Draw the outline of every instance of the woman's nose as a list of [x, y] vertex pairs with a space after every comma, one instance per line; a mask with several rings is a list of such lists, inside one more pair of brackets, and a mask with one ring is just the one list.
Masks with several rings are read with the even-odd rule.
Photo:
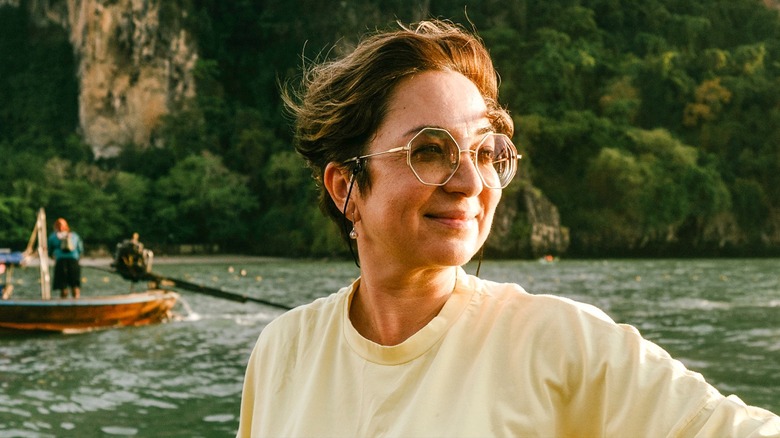
[[[476, 151], [468, 149], [464, 150], [460, 150], [460, 158], [458, 167], [450, 180], [445, 184], [445, 188], [450, 191], [454, 191], [461, 192], [468, 196], [474, 196], [483, 190], [483, 182], [479, 174], [474, 160]], [[463, 155], [465, 152], [466, 156]]]

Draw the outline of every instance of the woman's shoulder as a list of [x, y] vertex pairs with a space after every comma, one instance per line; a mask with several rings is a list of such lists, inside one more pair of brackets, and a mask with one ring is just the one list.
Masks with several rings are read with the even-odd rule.
[[583, 346], [588, 346], [593, 357], [597, 358], [605, 353], [626, 348], [638, 348], [655, 356], [668, 358], [668, 354], [658, 346], [645, 340], [637, 328], [629, 324], [617, 322], [603, 310], [591, 304], [565, 297], [548, 294], [534, 294], [527, 292], [519, 285], [512, 283], [502, 283], [480, 280], [481, 289], [478, 293], [482, 308], [493, 306], [491, 319], [495, 321], [513, 336], [522, 334], [524, 338], [544, 340], [537, 344], [539, 351], [548, 350], [551, 355], [558, 355], [561, 351], [576, 352], [583, 352]]
[[556, 295], [543, 293], [539, 294], [529, 292], [522, 286], [516, 283], [508, 282], [498, 282], [469, 276], [479, 298], [487, 303], [492, 302], [513, 311], [521, 310], [525, 313], [538, 314], [581, 315], [587, 319], [594, 319], [613, 324], [614, 320], [601, 309], [591, 304]]

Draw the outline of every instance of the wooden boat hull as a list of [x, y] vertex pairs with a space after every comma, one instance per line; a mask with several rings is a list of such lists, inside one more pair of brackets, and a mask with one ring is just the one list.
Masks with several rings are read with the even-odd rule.
[[170, 318], [171, 310], [180, 296], [175, 292], [163, 290], [150, 290], [145, 292], [122, 295], [81, 298], [77, 299], [25, 300], [0, 300], [0, 328], [15, 330], [34, 331], [83, 331], [93, 329], [127, 326], [138, 326], [161, 322]]

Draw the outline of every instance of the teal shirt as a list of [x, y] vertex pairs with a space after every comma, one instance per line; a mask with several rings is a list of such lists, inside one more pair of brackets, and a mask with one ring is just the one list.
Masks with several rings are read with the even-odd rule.
[[58, 238], [56, 232], [51, 233], [48, 239], [48, 249], [49, 255], [54, 257], [55, 260], [64, 259], [74, 259], [79, 260], [84, 250], [83, 243], [80, 237], [76, 232], [70, 231], [71, 238], [75, 240], [75, 250], [68, 252], [64, 252], [61, 248], [61, 239]]

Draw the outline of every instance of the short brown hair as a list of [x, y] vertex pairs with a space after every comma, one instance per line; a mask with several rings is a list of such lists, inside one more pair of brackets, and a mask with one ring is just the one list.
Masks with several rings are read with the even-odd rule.
[[60, 217], [54, 222], [54, 226], [53, 226], [56, 231], [71, 231], [67, 222], [64, 218]]
[[[340, 230], [347, 230], [348, 220], [331, 200], [322, 182], [324, 168], [331, 162], [342, 164], [349, 159], [362, 154], [386, 115], [389, 102], [398, 83], [410, 76], [424, 71], [441, 70], [453, 71], [464, 75], [475, 84], [485, 100], [494, 129], [511, 137], [513, 130], [513, 123], [507, 112], [498, 105], [498, 77], [487, 49], [477, 36], [450, 22], [435, 20], [421, 22], [412, 28], [401, 25], [399, 30], [376, 33], [364, 38], [351, 53], [339, 59], [309, 66], [304, 73], [301, 88], [297, 93], [283, 92], [283, 97], [296, 122], [296, 149], [306, 160], [320, 188], [320, 208], [339, 225]], [[367, 171], [356, 174], [357, 185], [363, 190], [370, 188], [370, 178]]]

